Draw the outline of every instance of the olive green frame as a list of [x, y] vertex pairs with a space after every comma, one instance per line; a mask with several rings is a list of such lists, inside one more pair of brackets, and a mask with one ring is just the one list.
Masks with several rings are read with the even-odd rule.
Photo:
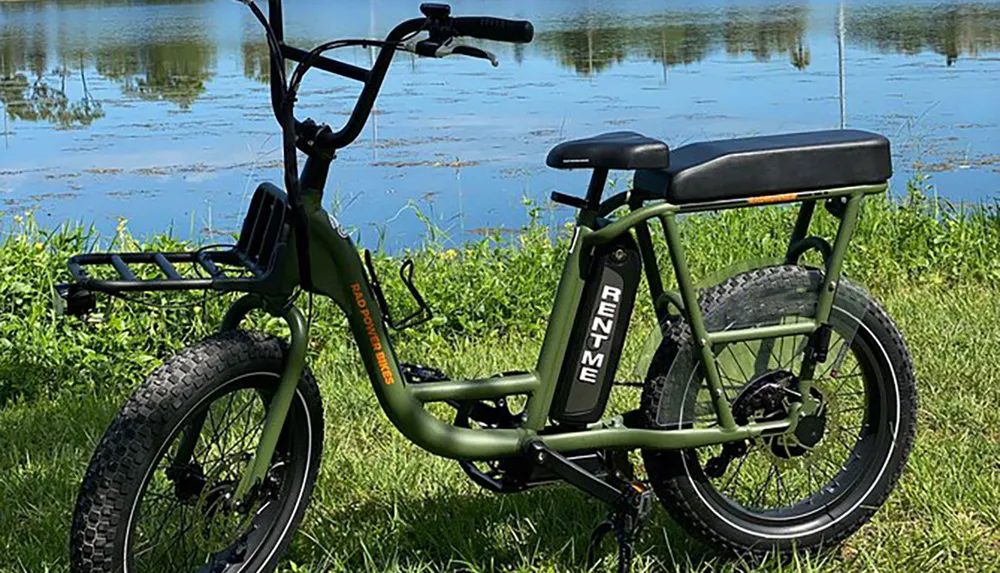
[[[860, 205], [866, 195], [885, 192], [887, 183], [829, 189], [790, 194], [679, 205], [662, 202], [630, 202], [631, 211], [612, 220], [602, 218], [598, 208], [586, 207], [580, 209], [537, 364], [527, 373], [472, 380], [457, 380], [418, 384], [406, 384], [355, 244], [332, 221], [322, 207], [322, 189], [302, 189], [302, 199], [307, 214], [312, 292], [329, 297], [344, 311], [379, 403], [392, 423], [411, 441], [433, 454], [455, 459], [485, 460], [521, 454], [529, 440], [537, 440], [557, 452], [612, 448], [685, 449], [792, 431], [799, 417], [815, 409], [810, 388], [813, 365], [806, 359], [799, 378], [804, 402], [792, 406], [787, 419], [742, 425], [735, 422], [715, 365], [713, 345], [791, 335], [809, 335], [828, 321], [846, 250], [857, 221]], [[585, 282], [583, 270], [593, 248], [634, 230], [639, 239], [648, 278], [658, 274], [647, 225], [654, 218], [661, 222], [678, 286], [677, 293], [663, 293], [658, 277], [651, 286], [654, 300], [671, 300], [691, 326], [719, 422], [718, 427], [659, 430], [624, 427], [620, 420], [609, 419], [576, 431], [539, 433], [545, 428]], [[837, 202], [840, 224], [831, 248], [826, 242], [825, 274], [814, 319], [795, 323], [715, 332], [706, 330], [678, 231], [678, 214], [796, 202], [802, 203], [787, 249], [791, 259], [802, 251], [815, 206], [818, 201]], [[250, 293], [236, 302], [225, 317], [223, 329], [235, 328], [249, 311], [260, 307], [283, 317], [291, 329], [291, 342], [286, 365], [275, 397], [271, 400], [261, 440], [236, 494], [239, 498], [264, 477], [289, 409], [305, 360], [309, 326], [299, 310], [283, 301]], [[457, 427], [433, 416], [424, 406], [429, 402], [499, 398], [514, 395], [528, 396], [523, 425], [514, 429], [473, 429]]]

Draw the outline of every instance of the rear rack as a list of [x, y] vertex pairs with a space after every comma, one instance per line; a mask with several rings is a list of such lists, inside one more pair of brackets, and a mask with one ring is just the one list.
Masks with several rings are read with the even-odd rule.
[[69, 260], [68, 267], [73, 278], [80, 288], [108, 293], [212, 289], [227, 291], [266, 292], [273, 290], [273, 279], [278, 279], [286, 273], [274, 271], [284, 267], [289, 239], [289, 208], [285, 193], [272, 184], [264, 183], [257, 188], [244, 221], [238, 242], [227, 248], [206, 247], [195, 251], [178, 252], [102, 253], [76, 255]]

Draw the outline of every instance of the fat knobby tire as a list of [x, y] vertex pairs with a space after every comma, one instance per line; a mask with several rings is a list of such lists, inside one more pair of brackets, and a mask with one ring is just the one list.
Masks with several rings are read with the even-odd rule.
[[[73, 573], [122, 573], [126, 571], [123, 547], [130, 512], [144, 477], [166, 441], [176, 434], [179, 424], [195, 405], [235, 378], [250, 373], [280, 373], [286, 348], [283, 342], [274, 337], [255, 332], [229, 331], [212, 336], [181, 351], [153, 373], [128, 401], [111, 424], [98, 446], [87, 471], [76, 502], [70, 541], [70, 568]], [[309, 369], [305, 368], [299, 382], [297, 407], [306, 406], [312, 423], [312, 454], [300, 503], [291, 518], [292, 524], [274, 539], [272, 535], [264, 542], [273, 545], [267, 552], [271, 557], [249, 569], [255, 572], [273, 570], [303, 515], [314, 485], [322, 449], [323, 421], [319, 389]]]

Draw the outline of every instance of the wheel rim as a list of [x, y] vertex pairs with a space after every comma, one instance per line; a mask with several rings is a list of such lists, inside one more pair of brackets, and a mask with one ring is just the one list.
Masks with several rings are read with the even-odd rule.
[[[278, 378], [274, 373], [258, 373], [240, 377], [224, 384], [190, 411], [172, 431], [147, 472], [133, 506], [126, 539], [126, 573], [143, 573], [157, 571], [212, 573], [235, 573], [242, 571], [270, 546], [274, 546], [284, 534], [281, 517], [300, 503], [310, 463], [311, 429], [309, 424], [295, 423], [293, 417], [298, 409], [305, 411], [305, 400], [298, 394], [268, 472], [268, 481], [243, 507], [237, 508], [228, 502], [241, 478], [243, 468], [254, 452], [263, 427], [267, 406]], [[205, 413], [205, 421], [189, 464], [174, 464], [178, 448], [190, 421], [199, 413]]]
[[[831, 319], [834, 329], [828, 360], [817, 366], [813, 384], [821, 398], [826, 417], [823, 437], [810, 449], [793, 439], [778, 444], [775, 438], [752, 440], [745, 453], [732, 460], [721, 477], [709, 477], [704, 470], [706, 462], [720, 453], [722, 446], [704, 447], [683, 457], [685, 470], [694, 486], [706, 502], [749, 524], [780, 526], [826, 522], [837, 519], [843, 501], [864, 496], [862, 485], [872, 480], [872, 471], [884, 465], [871, 460], [881, 456], [888, 457], [893, 441], [883, 427], [888, 415], [881, 370], [877, 366], [878, 356], [865, 341], [865, 336], [857, 327], [861, 321], [836, 311]], [[761, 367], [761, 349], [757, 349], [758, 360], [749, 367], [732, 348], [739, 345], [747, 355], [754, 354], [751, 343], [735, 343], [718, 352], [720, 376], [729, 399], [740, 387], [741, 378], [745, 380]], [[805, 347], [805, 336], [775, 338], [766, 361], [767, 367], [792, 369], [800, 363]], [[698, 393], [693, 407], [694, 426], [709, 427], [715, 424], [714, 411], [703, 387]]]

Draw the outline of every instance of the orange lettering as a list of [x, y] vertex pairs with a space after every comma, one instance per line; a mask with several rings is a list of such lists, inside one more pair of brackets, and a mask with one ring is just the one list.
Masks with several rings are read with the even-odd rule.
[[798, 193], [789, 193], [785, 194], [752, 197], [747, 199], [747, 202], [752, 205], [785, 202], [794, 200], [798, 197]]
[[365, 300], [359, 283], [353, 283], [350, 288], [354, 294], [355, 301], [360, 311], [365, 326], [365, 330], [376, 359], [380, 372], [383, 378], [384, 383], [390, 385], [394, 383], [394, 376], [385, 354], [371, 314], [371, 310], [367, 308], [367, 303]]

